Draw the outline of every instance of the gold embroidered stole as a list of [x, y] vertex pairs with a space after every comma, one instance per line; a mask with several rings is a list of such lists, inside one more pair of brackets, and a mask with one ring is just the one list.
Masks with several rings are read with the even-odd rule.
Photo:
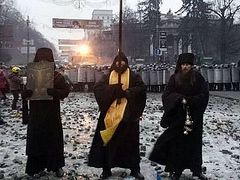
[[[121, 103], [119, 104], [117, 104], [117, 99], [113, 101], [107, 112], [104, 120], [105, 126], [106, 129], [101, 131], [100, 132], [100, 133], [105, 146], [109, 141], [110, 141], [123, 117], [127, 103], [127, 99], [125, 98], [121, 98]], [[121, 81], [123, 90], [125, 90], [129, 88], [129, 80], [130, 72], [129, 68], [122, 74], [121, 75]], [[118, 82], [118, 74], [116, 71], [112, 71], [109, 78], [109, 84], [117, 84]]]

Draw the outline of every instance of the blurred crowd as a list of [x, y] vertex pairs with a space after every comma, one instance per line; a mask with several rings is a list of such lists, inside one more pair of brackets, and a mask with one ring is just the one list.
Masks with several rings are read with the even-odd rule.
[[[27, 66], [19, 65], [7, 66], [3, 64], [0, 64], [0, 92], [1, 106], [11, 106], [12, 111], [16, 113], [20, 113], [22, 107], [18, 107], [18, 104], [23, 107], [22, 101], [23, 102], [20, 94], [26, 84], [24, 81], [24, 77], [26, 81], [27, 71]], [[109, 72], [111, 66], [99, 66], [83, 65], [85, 66], [77, 65], [73, 66], [67, 65], [60, 65], [56, 64], [56, 70], [63, 75], [66, 81], [69, 85], [71, 91], [87, 92], [91, 92], [95, 83], [99, 81], [102, 77]], [[219, 65], [206, 65], [198, 66], [194, 65], [194, 68], [198, 70], [209, 84], [209, 89], [213, 91], [216, 90], [239, 91], [240, 85], [239, 86], [240, 78], [240, 72], [239, 68], [240, 64], [232, 63], [231, 64]], [[136, 73], [140, 74], [146, 86], [148, 92], [162, 92], [164, 89], [170, 77], [175, 71], [175, 65], [172, 65], [164, 63], [158, 64], [159, 63], [147, 64], [149, 65], [140, 64], [130, 65], [131, 69]], [[10, 99], [7, 99], [11, 96], [6, 96], [6, 93], [10, 93], [12, 97], [11, 100], [11, 105], [8, 103]], [[0, 111], [0, 124], [5, 124], [1, 116], [1, 109]]]
[[[11, 108], [12, 110], [17, 112], [17, 111], [21, 110], [21, 107], [17, 107], [18, 102], [20, 98], [20, 94], [22, 89], [23, 89], [23, 83], [22, 79], [21, 68], [17, 66], [14, 66], [8, 67], [2, 64], [0, 66], [0, 90], [1, 106], [8, 106], [8, 96], [6, 96], [6, 93], [11, 93], [13, 98], [12, 99]], [[0, 125], [5, 123], [1, 116], [1, 110], [0, 113]]]

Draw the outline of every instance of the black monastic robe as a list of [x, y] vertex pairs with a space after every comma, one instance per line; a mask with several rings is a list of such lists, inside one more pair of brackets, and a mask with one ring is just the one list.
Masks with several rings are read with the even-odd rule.
[[140, 159], [139, 150], [139, 121], [145, 106], [146, 100], [146, 89], [144, 84], [140, 76], [134, 72], [130, 71], [129, 89], [129, 93], [127, 98], [128, 102], [125, 111], [122, 121], [119, 124], [113, 136], [105, 147], [102, 139], [100, 135], [100, 131], [105, 129], [104, 119], [107, 111], [111, 104], [116, 99], [116, 95], [114, 90], [114, 86], [109, 85], [109, 75], [104, 76], [102, 80], [95, 84], [94, 88], [94, 92], [98, 105], [99, 105], [100, 115], [90, 151], [88, 165], [90, 166], [99, 168], [104, 167], [111, 168], [115, 167], [128, 168], [139, 168]]
[[[202, 143], [203, 121], [203, 115], [207, 105], [209, 96], [208, 85], [202, 76], [197, 71], [193, 71], [193, 74], [196, 81], [193, 85], [188, 84], [180, 85], [176, 82], [176, 73], [171, 76], [165, 91], [162, 96], [163, 105], [164, 109], [164, 113], [160, 123], [163, 128], [167, 128], [164, 132], [158, 139], [150, 155], [149, 159], [153, 161], [166, 166], [165, 171], [170, 172], [180, 172], [185, 169], [189, 169], [195, 172], [201, 172], [202, 158]], [[184, 96], [187, 99], [190, 112], [193, 122], [193, 128], [192, 132], [188, 135], [184, 135], [184, 125], [186, 118], [186, 112], [183, 107], [182, 100]]]
[[60, 101], [69, 95], [69, 87], [66, 82], [63, 76], [59, 73], [55, 71], [54, 74], [54, 89], [56, 89], [56, 92], [53, 97], [53, 100], [30, 100], [30, 110], [28, 126], [27, 131], [27, 136], [26, 153], [28, 157], [26, 169], [26, 173], [30, 174], [34, 174], [45, 168], [49, 170], [55, 171], [65, 165], [64, 158], [64, 153], [63, 132], [61, 119], [60, 112]]

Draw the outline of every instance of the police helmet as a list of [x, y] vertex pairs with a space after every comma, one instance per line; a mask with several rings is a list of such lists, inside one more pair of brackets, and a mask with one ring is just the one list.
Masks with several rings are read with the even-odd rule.
[[18, 67], [16, 66], [14, 67], [10, 70], [14, 73], [18, 73], [21, 69]]

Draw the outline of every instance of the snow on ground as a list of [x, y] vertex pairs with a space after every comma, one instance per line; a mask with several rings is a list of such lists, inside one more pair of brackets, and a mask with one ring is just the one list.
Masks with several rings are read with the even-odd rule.
[[[211, 96], [208, 107], [205, 113], [204, 120], [203, 149], [203, 165], [206, 169], [206, 174], [210, 179], [221, 180], [235, 180], [240, 179], [240, 102], [237, 97], [240, 97], [240, 92], [231, 92], [225, 93], [217, 92], [216, 96]], [[102, 169], [91, 168], [87, 166], [87, 157], [96, 126], [97, 120], [98, 108], [96, 102], [92, 93], [71, 93], [68, 98], [61, 102], [62, 112], [62, 119], [64, 131], [65, 151], [65, 157], [66, 165], [64, 168], [66, 175], [61, 179], [78, 179], [80, 180], [87, 179], [93, 180], [98, 179]], [[2, 115], [7, 124], [0, 126], [0, 179], [28, 179], [28, 175], [24, 174], [26, 162], [25, 148], [26, 142], [26, 125], [22, 125], [20, 115], [12, 112], [9, 105], [7, 106], [2, 103], [1, 106]], [[165, 130], [158, 125], [163, 112], [161, 109], [161, 93], [149, 93], [147, 97], [147, 104], [140, 125], [141, 130], [140, 139], [140, 150], [142, 159], [141, 164], [141, 171], [144, 175], [146, 180], [156, 180], [157, 173], [161, 175], [162, 179], [167, 179], [167, 175], [164, 171], [164, 167], [151, 162], [147, 159], [157, 138]], [[123, 178], [119, 177], [130, 173], [128, 169], [113, 168], [113, 175], [110, 179], [131, 179], [130, 175]], [[186, 169], [180, 179], [191, 179], [191, 172]], [[53, 173], [48, 173], [39, 179], [57, 179]], [[218, 96], [225, 96], [227, 95], [232, 97], [224, 98]]]

